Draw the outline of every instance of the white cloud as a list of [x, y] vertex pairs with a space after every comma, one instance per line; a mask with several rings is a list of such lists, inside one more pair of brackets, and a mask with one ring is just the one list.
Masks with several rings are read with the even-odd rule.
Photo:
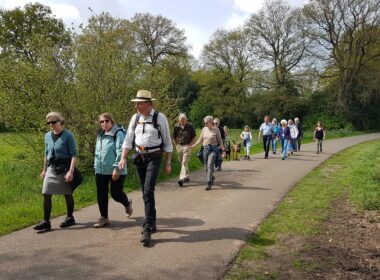
[[191, 45], [192, 49], [190, 51], [192, 55], [197, 59], [200, 55], [202, 50], [205, 43], [208, 39], [211, 34], [205, 34], [207, 33], [205, 29], [200, 26], [192, 24], [182, 23], [178, 23], [178, 27], [185, 30], [185, 34], [187, 38], [187, 42]]
[[261, 8], [263, 4], [263, 0], [234, 0], [234, 8], [241, 11], [245, 13], [249, 13], [250, 14], [256, 12]]
[[27, 0], [3, 0], [1, 6], [3, 8], [8, 9], [12, 9], [18, 7], [19, 7], [23, 8], [25, 4], [32, 2], [33, 3], [38, 2], [44, 5], [48, 6], [52, 9], [52, 13], [58, 18], [62, 18], [63, 20], [68, 19], [79, 19], [80, 17], [80, 13], [78, 9], [74, 6], [66, 3], [60, 3], [58, 4], [47, 1], [41, 0], [37, 1]]
[[225, 28], [230, 29], [235, 29], [235, 28], [243, 26], [243, 25], [248, 18], [249, 16], [249, 14], [244, 14], [240, 15], [234, 12], [233, 12], [231, 16], [227, 19], [225, 26]]
[[80, 13], [78, 9], [74, 6], [70, 5], [66, 3], [57, 4], [49, 3], [48, 2], [44, 5], [47, 5], [51, 7], [53, 14], [55, 14], [58, 18], [67, 19], [79, 19], [80, 17]]

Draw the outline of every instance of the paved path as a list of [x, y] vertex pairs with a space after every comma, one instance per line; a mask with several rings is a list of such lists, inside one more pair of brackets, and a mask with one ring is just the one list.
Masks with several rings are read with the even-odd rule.
[[300, 179], [332, 155], [352, 145], [380, 137], [380, 133], [325, 141], [323, 154], [315, 155], [315, 143], [302, 145], [302, 151], [282, 162], [279, 155], [272, 156], [267, 160], [263, 159], [263, 154], [256, 155], [249, 161], [231, 161], [223, 164], [223, 171], [216, 173], [215, 185], [211, 191], [204, 191], [205, 172], [201, 170], [191, 173], [192, 182], [183, 188], [177, 187], [176, 178], [157, 185], [156, 195], [159, 232], [153, 235], [153, 241], [150, 247], [144, 247], [139, 243], [143, 212], [141, 195], [139, 191], [128, 194], [134, 201], [134, 215], [129, 219], [125, 218], [122, 205], [110, 202], [110, 227], [98, 229], [91, 227], [99, 216], [96, 204], [75, 212], [77, 225], [67, 229], [60, 229], [58, 225], [62, 221], [62, 217], [52, 220], [53, 231], [38, 235], [29, 227], [0, 238], [0, 279], [150, 279], [218, 279], [262, 220], [271, 213], [282, 198]]

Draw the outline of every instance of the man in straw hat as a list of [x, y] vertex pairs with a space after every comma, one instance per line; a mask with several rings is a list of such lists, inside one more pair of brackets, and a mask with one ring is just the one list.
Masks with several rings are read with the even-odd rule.
[[151, 234], [157, 230], [156, 223], [156, 217], [155, 200], [154, 191], [162, 157], [165, 152], [166, 156], [164, 174], [170, 174], [171, 170], [171, 155], [173, 148], [171, 140], [168, 122], [165, 115], [154, 110], [152, 104], [153, 99], [149, 90], [139, 90], [137, 93], [137, 98], [130, 101], [134, 102], [137, 113], [132, 116], [123, 145], [122, 157], [119, 164], [119, 168], [123, 170], [127, 156], [130, 150], [135, 149], [136, 153], [132, 157], [135, 164], [140, 183], [142, 190], [145, 209], [145, 220], [143, 225], [142, 236], [140, 241], [145, 244], [149, 243], [151, 239]]

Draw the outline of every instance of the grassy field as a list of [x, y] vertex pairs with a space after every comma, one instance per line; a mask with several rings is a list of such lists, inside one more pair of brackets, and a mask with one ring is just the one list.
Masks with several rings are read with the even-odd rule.
[[[276, 279], [282, 272], [272, 271], [270, 267], [265, 267], [266, 275], [263, 270], [261, 275], [253, 271], [255, 260], [270, 258], [269, 247], [276, 244], [280, 246], [282, 241], [288, 236], [300, 235], [306, 237], [313, 236], [319, 234], [321, 225], [330, 212], [332, 202], [344, 193], [348, 192], [349, 201], [353, 203], [360, 209], [380, 211], [380, 139], [354, 146], [334, 156], [302, 179], [280, 204], [271, 216], [261, 224], [258, 232], [241, 251], [235, 262], [233, 268], [224, 279]], [[292, 266], [298, 266], [294, 262]]]
[[[18, 135], [10, 133], [0, 133], [0, 236], [21, 228], [31, 225], [39, 221], [42, 216], [42, 202], [41, 189], [42, 181], [38, 178], [42, 168], [43, 157], [42, 152], [40, 157], [30, 158], [34, 156], [25, 145], [25, 137], [18, 137]], [[96, 203], [96, 191], [94, 178], [93, 174], [86, 174], [84, 183], [79, 187], [74, 196], [75, 200], [75, 209], [79, 209], [86, 206]], [[65, 213], [66, 209], [63, 196], [53, 196], [53, 205], [52, 216], [54, 217]], [[138, 189], [138, 181], [132, 164], [128, 165], [129, 174], [125, 185], [127, 191]], [[159, 181], [178, 176], [180, 169], [176, 154], [173, 154], [172, 175], [164, 176], [160, 171]], [[327, 132], [327, 139], [361, 134], [364, 132], [349, 132], [340, 131], [336, 132]], [[262, 143], [257, 140], [257, 130], [253, 130], [253, 135], [254, 141], [251, 150], [252, 155], [262, 151]], [[195, 156], [199, 148], [193, 150], [193, 156], [189, 166], [191, 171], [202, 168], [201, 164]], [[230, 129], [228, 139], [241, 142], [239, 135], [243, 131], [236, 129]], [[312, 132], [306, 132], [303, 143], [307, 143], [312, 141]]]

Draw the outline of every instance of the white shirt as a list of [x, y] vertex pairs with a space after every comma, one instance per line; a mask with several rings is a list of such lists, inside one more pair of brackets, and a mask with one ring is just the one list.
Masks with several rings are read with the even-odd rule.
[[[136, 147], [135, 148], [137, 152], [139, 149], [137, 146], [143, 146], [148, 148], [158, 146], [163, 142], [163, 152], [172, 152], [173, 150], [172, 142], [170, 136], [170, 132], [168, 123], [167, 119], [165, 115], [161, 113], [158, 114], [157, 120], [161, 134], [161, 137], [159, 137], [158, 130], [154, 128], [153, 124], [137, 124], [136, 129], [133, 129], [137, 113], [132, 116], [130, 121], [125, 139], [122, 147], [131, 150], [133, 147], [133, 138], [135, 141]], [[152, 109], [148, 116], [140, 115], [138, 122], [152, 122], [153, 120], [154, 109]], [[149, 149], [149, 152], [159, 151], [160, 147], [156, 149]]]

